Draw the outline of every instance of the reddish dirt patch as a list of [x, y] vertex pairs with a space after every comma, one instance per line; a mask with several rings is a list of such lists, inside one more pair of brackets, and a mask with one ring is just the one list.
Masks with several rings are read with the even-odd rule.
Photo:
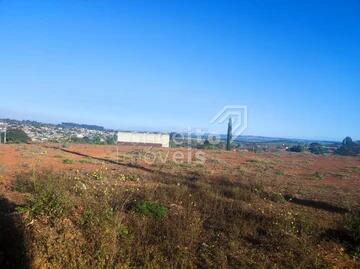
[[[360, 195], [357, 190], [360, 186], [360, 157], [319, 156], [303, 153], [299, 154], [283, 152], [279, 153], [265, 153], [233, 152], [206, 150], [199, 150], [180, 148], [171, 148], [167, 149], [137, 146], [70, 145], [69, 147], [61, 149], [56, 145], [31, 144], [33, 145], [0, 145], [0, 189], [3, 194], [15, 196], [10, 190], [10, 182], [15, 178], [16, 174], [27, 171], [45, 170], [64, 171], [70, 170], [89, 171], [95, 170], [105, 166], [112, 170], [129, 171], [135, 171], [140, 174], [159, 171], [173, 175], [195, 175], [199, 173], [216, 177], [226, 176], [236, 180], [245, 180], [259, 182], [274, 191], [290, 194], [299, 198], [314, 199], [344, 206], [355, 206], [360, 203]], [[138, 157], [150, 152], [157, 156], [156, 160], [150, 163]], [[205, 164], [198, 164], [196, 156], [200, 152], [206, 161]], [[179, 156], [184, 155], [182, 161], [176, 161], [175, 155]], [[117, 166], [116, 161], [122, 164]]]

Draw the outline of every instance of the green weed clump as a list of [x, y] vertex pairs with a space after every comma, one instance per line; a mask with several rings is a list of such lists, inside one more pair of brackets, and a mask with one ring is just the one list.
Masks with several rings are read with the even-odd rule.
[[72, 164], [75, 162], [72, 160], [68, 159], [64, 159], [63, 162], [65, 164]]
[[83, 157], [85, 158], [82, 158], [79, 162], [83, 164], [92, 164], [97, 162], [91, 158], [87, 157]]
[[144, 215], [153, 217], [158, 219], [162, 219], [166, 216], [167, 212], [167, 208], [164, 206], [158, 203], [148, 202], [150, 201], [138, 201], [140, 202], [136, 202], [134, 206], [134, 211], [136, 212]]
[[65, 193], [55, 184], [52, 177], [48, 176], [46, 181], [38, 181], [35, 179], [28, 181], [23, 180], [25, 179], [19, 179], [16, 184], [14, 188], [24, 192], [28, 191], [32, 192], [30, 197], [28, 199], [26, 205], [18, 207], [18, 211], [22, 213], [28, 213], [31, 217], [36, 218], [34, 217], [44, 216], [50, 219], [60, 216], [66, 213], [70, 206], [70, 202], [67, 198]]

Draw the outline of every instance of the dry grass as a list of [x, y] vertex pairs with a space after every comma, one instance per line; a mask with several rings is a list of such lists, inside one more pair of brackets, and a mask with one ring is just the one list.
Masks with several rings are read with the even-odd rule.
[[184, 178], [149, 178], [137, 180], [120, 180], [112, 174], [104, 174], [101, 180], [79, 173], [54, 174], [50, 172], [34, 175], [22, 175], [15, 183], [16, 190], [28, 193], [27, 203], [18, 209], [26, 224], [33, 267], [39, 266], [43, 268], [219, 268], [259, 268], [270, 267], [293, 268], [325, 268], [330, 265], [322, 258], [313, 235], [320, 232], [316, 230], [316, 220], [288, 211], [274, 213], [266, 205], [266, 201], [270, 200], [281, 205], [284, 201], [273, 194], [266, 194], [262, 187], [237, 184], [224, 178], [212, 183], [205, 177], [192, 182]]
[[[120, 166], [102, 159], [112, 153], [116, 161], [116, 151], [109, 147], [70, 146], [70, 149], [85, 154], [80, 156], [49, 148], [47, 154], [36, 146], [32, 145], [18, 151], [8, 146], [6, 156], [0, 157], [6, 168], [0, 176], [11, 179], [6, 193], [7, 197], [1, 200], [0, 217], [9, 225], [0, 227], [8, 245], [0, 248], [0, 267], [4, 268], [1, 257], [6, 257], [8, 267], [45, 268], [331, 268], [357, 268], [359, 259], [358, 214], [348, 209], [358, 209], [360, 198], [356, 190], [359, 181], [358, 160], [353, 158], [314, 157], [310, 155], [282, 154], [262, 154], [208, 151], [205, 165], [172, 162], [171, 158], [165, 163], [145, 164], [141, 158], [145, 149], [123, 149]], [[12, 198], [20, 205], [15, 212], [8, 209], [8, 203]], [[27, 149], [32, 158], [22, 158], [21, 153]], [[9, 226], [13, 226], [15, 233], [7, 233]], [[159, 149], [153, 150], [158, 154], [167, 154]], [[334, 176], [345, 172], [347, 177]], [[73, 163], [63, 163], [64, 159], [69, 159]], [[28, 259], [20, 258], [26, 254]]]

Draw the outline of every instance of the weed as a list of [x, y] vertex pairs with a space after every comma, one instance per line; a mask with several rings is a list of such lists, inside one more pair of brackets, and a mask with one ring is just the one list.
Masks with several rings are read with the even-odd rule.
[[25, 185], [28, 190], [32, 190], [33, 192], [32, 196], [27, 201], [26, 205], [18, 207], [18, 211], [22, 213], [26, 212], [32, 217], [45, 216], [51, 219], [60, 215], [64, 214], [69, 207], [69, 201], [64, 194], [54, 183], [50, 181], [45, 183], [44, 182], [40, 183], [35, 182], [32, 186], [29, 182], [29, 184]]
[[133, 210], [136, 212], [144, 215], [153, 217], [157, 219], [163, 219], [167, 214], [167, 208], [160, 204], [147, 201], [139, 201], [135, 203], [134, 206]]
[[263, 184], [258, 182], [252, 185], [251, 190], [261, 198], [265, 200], [269, 200], [275, 202], [283, 203], [287, 201], [286, 200], [283, 194], [279, 192], [270, 191], [266, 191]]
[[27, 174], [23, 175], [18, 175], [10, 188], [14, 191], [25, 193], [33, 192], [35, 189], [35, 185], [33, 180], [30, 180], [31, 176], [30, 174]]
[[118, 174], [118, 179], [121, 181], [138, 181], [141, 179], [136, 175], [130, 175], [120, 174], [119, 176]]
[[128, 228], [124, 225], [119, 225], [118, 230], [118, 234], [122, 237], [127, 237], [129, 236], [129, 232]]
[[92, 164], [96, 162], [91, 158], [87, 157], [86, 157], [84, 158], [82, 158], [79, 162], [83, 164]]
[[81, 226], [83, 231], [88, 232], [86, 233], [91, 232], [92, 228], [94, 227], [101, 228], [105, 228], [106, 224], [111, 221], [111, 220], [113, 216], [113, 211], [109, 208], [101, 208], [101, 210], [99, 210], [95, 211], [95, 210], [91, 208], [86, 208], [83, 212], [80, 223]]
[[322, 180], [324, 177], [325, 176], [321, 173], [317, 171], [313, 174], [313, 177], [317, 180]]
[[255, 159], [251, 159], [246, 162], [250, 163], [254, 164], [254, 165], [257, 169], [261, 171], [265, 171], [273, 168], [273, 166], [271, 162], [265, 160]]
[[267, 193], [263, 196], [266, 198], [270, 200], [271, 201], [281, 203], [285, 203], [286, 201], [286, 199], [285, 199], [283, 194], [279, 192], [269, 192], [271, 193]]
[[75, 162], [72, 160], [68, 159], [64, 159], [63, 162], [65, 164], [72, 164]]
[[104, 179], [104, 175], [103, 175], [102, 171], [98, 170], [97, 171], [93, 171], [90, 175], [93, 179], [98, 180], [102, 180]]
[[350, 248], [350, 252], [352, 257], [358, 260], [360, 260], [360, 212], [351, 212], [345, 216], [345, 222], [344, 226], [346, 231], [349, 235], [352, 240]]

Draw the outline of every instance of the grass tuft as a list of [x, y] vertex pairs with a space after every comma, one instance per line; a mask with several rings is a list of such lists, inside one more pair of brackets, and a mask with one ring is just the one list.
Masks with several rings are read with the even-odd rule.
[[68, 159], [64, 159], [63, 162], [65, 164], [72, 164], [75, 162], [72, 160]]

